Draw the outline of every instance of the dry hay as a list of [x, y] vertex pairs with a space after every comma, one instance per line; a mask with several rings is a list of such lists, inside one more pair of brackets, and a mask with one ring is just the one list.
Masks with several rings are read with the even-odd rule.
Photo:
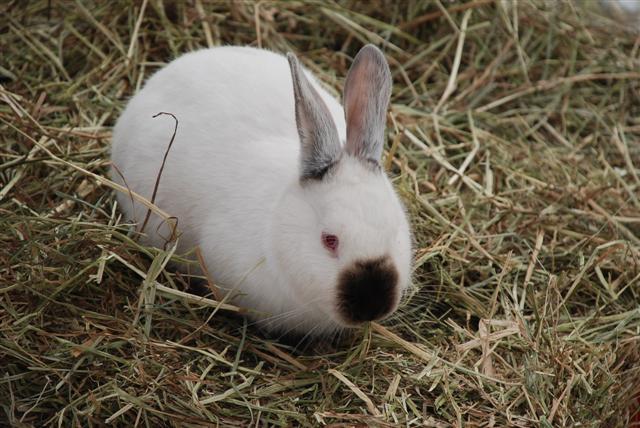
[[[631, 422], [633, 397], [640, 389], [640, 39], [578, 3], [475, 0], [463, 4], [443, 1], [236, 2], [88, 1], [13, 1], [0, 4], [0, 362], [0, 422], [21, 426], [119, 426], [304, 425], [333, 424], [383, 426], [625, 426]], [[160, 66], [181, 53], [210, 45], [247, 44], [296, 53], [329, 86], [339, 91], [352, 56], [365, 41], [384, 47], [395, 79], [385, 162], [410, 210], [416, 241], [414, 286], [399, 314], [379, 325], [374, 324], [336, 342], [297, 349], [266, 338], [230, 308], [182, 295], [186, 279], [164, 266], [176, 254], [140, 246], [116, 210], [113, 186], [107, 179], [110, 129], [129, 96]]]

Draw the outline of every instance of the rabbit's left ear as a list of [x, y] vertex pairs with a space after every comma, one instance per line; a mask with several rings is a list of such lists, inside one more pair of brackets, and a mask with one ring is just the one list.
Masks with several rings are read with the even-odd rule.
[[383, 150], [386, 115], [391, 93], [392, 79], [388, 64], [382, 52], [372, 44], [368, 44], [358, 52], [348, 73], [344, 88], [344, 104], [347, 132], [346, 151], [354, 156], [379, 162]]
[[288, 53], [287, 57], [290, 67], [292, 77], [294, 93], [296, 122], [301, 146], [300, 169], [300, 180], [321, 179], [328, 170], [340, 158], [341, 146], [337, 130], [328, 108], [318, 93], [306, 77], [295, 55]]

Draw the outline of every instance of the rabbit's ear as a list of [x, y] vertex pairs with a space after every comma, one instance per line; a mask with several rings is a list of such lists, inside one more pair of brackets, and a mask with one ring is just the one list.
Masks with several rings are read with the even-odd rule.
[[347, 132], [346, 152], [355, 156], [379, 162], [383, 150], [386, 113], [390, 99], [392, 80], [388, 64], [382, 52], [373, 45], [368, 44], [359, 51], [348, 73], [344, 88], [344, 103]]
[[333, 164], [338, 160], [341, 150], [341, 146], [336, 126], [325, 103], [306, 77], [297, 59], [292, 53], [288, 53], [287, 57], [290, 66], [294, 90], [296, 122], [301, 146], [301, 157], [300, 172], [301, 180], [312, 179], [321, 179]]

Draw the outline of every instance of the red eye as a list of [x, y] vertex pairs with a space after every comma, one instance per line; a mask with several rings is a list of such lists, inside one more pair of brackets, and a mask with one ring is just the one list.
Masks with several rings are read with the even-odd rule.
[[322, 242], [325, 248], [331, 252], [334, 253], [336, 252], [338, 247], [339, 241], [338, 237], [335, 235], [324, 233], [322, 235]]

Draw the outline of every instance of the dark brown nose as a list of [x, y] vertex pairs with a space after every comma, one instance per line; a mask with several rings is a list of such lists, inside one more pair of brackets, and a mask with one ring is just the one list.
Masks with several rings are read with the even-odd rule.
[[398, 274], [396, 269], [389, 257], [382, 257], [377, 259], [358, 261], [343, 271], [340, 275], [338, 285], [338, 309], [343, 318], [349, 323], [357, 323], [379, 319], [389, 313], [393, 308], [396, 299]]

